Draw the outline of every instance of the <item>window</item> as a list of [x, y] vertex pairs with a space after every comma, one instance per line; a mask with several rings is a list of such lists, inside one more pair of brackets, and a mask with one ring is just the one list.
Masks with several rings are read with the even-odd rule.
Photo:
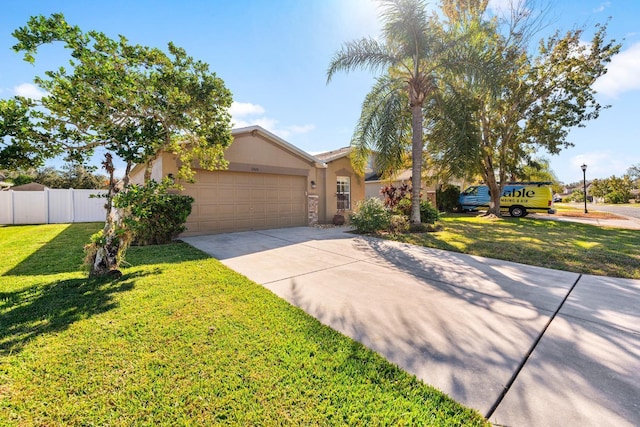
[[337, 210], [351, 210], [350, 201], [350, 177], [342, 176], [337, 176]]

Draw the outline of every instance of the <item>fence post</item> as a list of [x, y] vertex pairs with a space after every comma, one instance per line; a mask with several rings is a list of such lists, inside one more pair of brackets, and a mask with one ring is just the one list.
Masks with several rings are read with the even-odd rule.
[[45, 194], [44, 201], [45, 219], [45, 223], [49, 225], [50, 221], [49, 205], [50, 205], [49, 201], [50, 193], [49, 188], [44, 188]]
[[13, 225], [15, 225], [15, 203], [14, 196], [15, 198], [15, 193], [13, 190], [9, 190], [11, 194], [10, 201], [10, 223]]
[[71, 219], [71, 223], [75, 223], [75, 217], [76, 217], [75, 213], [76, 209], [75, 200], [75, 190], [72, 188], [69, 189], [70, 193], [70, 208], [71, 216], [70, 214]]

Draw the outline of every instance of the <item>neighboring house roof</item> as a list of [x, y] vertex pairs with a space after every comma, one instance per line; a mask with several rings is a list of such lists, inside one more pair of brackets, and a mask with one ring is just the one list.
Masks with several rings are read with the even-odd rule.
[[14, 191], [44, 191], [47, 187], [43, 185], [38, 183], [33, 182], [31, 183], [25, 184], [12, 187], [11, 189]]
[[375, 172], [365, 178], [365, 182], [378, 182], [401, 181], [406, 181], [411, 180], [412, 174], [412, 169], [405, 169], [392, 177], [388, 179], [383, 179], [381, 174]]
[[235, 136], [249, 133], [254, 135], [259, 134], [273, 142], [286, 150], [298, 155], [299, 156], [313, 164], [317, 167], [326, 167], [321, 159], [316, 156], [315, 157], [293, 145], [284, 140], [276, 135], [257, 125], [247, 127], [232, 129], [232, 135]]
[[315, 155], [315, 157], [323, 162], [327, 163], [347, 156], [351, 153], [352, 149], [351, 147], [344, 147], [336, 150], [320, 153]]

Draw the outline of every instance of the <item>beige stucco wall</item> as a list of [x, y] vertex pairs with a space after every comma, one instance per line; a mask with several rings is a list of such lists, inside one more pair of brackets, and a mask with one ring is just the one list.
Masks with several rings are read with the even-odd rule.
[[[359, 201], [365, 199], [365, 189], [364, 178], [355, 173], [347, 156], [328, 163], [326, 168], [295, 152], [259, 132], [253, 132], [234, 134], [234, 141], [225, 153], [225, 158], [229, 163], [228, 171], [239, 172], [291, 175], [305, 177], [307, 184], [307, 196], [317, 195], [318, 214], [317, 218], [319, 223], [330, 223], [337, 211], [337, 201], [336, 188], [337, 176], [349, 176], [351, 187], [351, 204], [352, 210]], [[163, 153], [154, 166], [154, 178], [159, 179], [170, 174], [177, 176], [179, 166], [179, 162], [176, 156], [170, 153]], [[142, 183], [145, 168], [138, 166], [132, 175], [132, 182]], [[198, 185], [198, 169], [196, 168], [195, 183], [178, 182], [186, 188], [191, 188]]]
[[[394, 181], [390, 182], [386, 181], [373, 181], [365, 183], [366, 190], [365, 194], [367, 198], [376, 197], [384, 201], [384, 197], [380, 193], [380, 189], [384, 186], [391, 184], [397, 187], [404, 183], [401, 181]], [[436, 189], [434, 185], [423, 185], [422, 190], [422, 198], [430, 200], [433, 206], [436, 206]]]
[[[318, 194], [322, 190], [318, 184], [318, 171], [314, 164], [300, 156], [287, 150], [263, 136], [258, 132], [234, 135], [234, 141], [225, 152], [225, 158], [229, 163], [228, 170], [238, 172], [265, 173], [303, 176], [307, 177], [308, 194]], [[179, 167], [179, 159], [174, 155], [165, 151], [154, 164], [152, 174], [153, 179], [160, 180], [169, 174], [177, 175]], [[138, 165], [131, 175], [131, 182], [142, 184], [144, 175], [144, 168]], [[316, 181], [316, 189], [312, 188], [311, 181]], [[198, 168], [195, 168], [195, 178], [197, 186], [197, 178]], [[182, 185], [192, 185], [185, 182], [181, 182]]]
[[364, 177], [356, 174], [351, 165], [350, 158], [346, 156], [327, 163], [326, 175], [324, 180], [326, 189], [324, 198], [325, 202], [324, 207], [324, 222], [331, 222], [334, 216], [337, 212], [337, 176], [350, 176], [351, 204], [352, 211], [360, 200], [364, 200], [365, 196], [365, 190]]

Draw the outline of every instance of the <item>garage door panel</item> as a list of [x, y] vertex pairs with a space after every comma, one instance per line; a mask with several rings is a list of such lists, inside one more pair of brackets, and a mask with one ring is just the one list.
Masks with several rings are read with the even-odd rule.
[[251, 192], [250, 197], [254, 200], [266, 201], [267, 199], [267, 191], [264, 189], [252, 189]]
[[251, 200], [252, 198], [252, 190], [249, 188], [237, 188], [235, 191], [235, 200], [240, 201], [244, 201]]
[[201, 172], [197, 172], [195, 176], [198, 185], [215, 185], [219, 184], [219, 175], [217, 174], [203, 171]]
[[233, 204], [219, 204], [210, 206], [213, 208], [208, 215], [219, 217], [230, 217], [236, 213], [236, 206]]
[[263, 217], [267, 214], [266, 210], [266, 206], [263, 204], [255, 204], [253, 205], [252, 206], [252, 211], [253, 217]]
[[222, 171], [200, 172], [196, 175], [197, 183], [187, 185], [184, 192], [194, 197], [195, 201], [186, 225], [188, 229], [185, 234], [199, 234], [306, 225], [306, 177]]

